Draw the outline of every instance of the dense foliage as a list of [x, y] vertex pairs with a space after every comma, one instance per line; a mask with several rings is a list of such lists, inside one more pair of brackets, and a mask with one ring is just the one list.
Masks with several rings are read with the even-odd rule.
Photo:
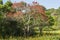
[[[35, 33], [34, 28], [34, 27], [38, 27], [40, 31], [40, 35], [42, 35], [42, 28], [44, 28], [46, 26], [50, 26], [54, 25], [54, 20], [52, 16], [51, 16], [49, 12], [47, 13], [46, 14], [47, 18], [48, 16], [48, 21], [42, 20], [41, 16], [42, 15], [38, 13], [34, 14], [30, 14], [32, 13], [32, 11], [23, 15], [21, 19], [21, 17], [15, 17], [17, 18], [11, 17], [14, 19], [12, 20], [7, 18], [6, 16], [7, 12], [11, 12], [12, 8], [12, 6], [11, 8], [12, 3], [8, 1], [4, 4], [0, 4], [0, 35], [4, 37], [6, 36], [10, 37], [8, 36], [26, 36], [33, 35]], [[22, 3], [25, 5], [26, 5], [26, 3]], [[47, 22], [47, 23], [46, 24], [46, 22]]]

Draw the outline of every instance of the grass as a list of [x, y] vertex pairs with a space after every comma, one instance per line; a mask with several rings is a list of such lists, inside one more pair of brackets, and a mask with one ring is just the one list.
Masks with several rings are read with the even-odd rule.
[[24, 38], [26, 37], [15, 37], [13, 38], [11, 37], [7, 39], [0, 39], [1, 40], [60, 40], [60, 36], [58, 35], [43, 35], [45, 36], [40, 36], [30, 37]]

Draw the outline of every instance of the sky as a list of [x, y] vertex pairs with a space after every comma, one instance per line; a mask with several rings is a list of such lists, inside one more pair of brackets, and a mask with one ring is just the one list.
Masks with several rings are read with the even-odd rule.
[[[48, 9], [53, 8], [58, 9], [56, 8], [60, 7], [60, 0], [35, 0], [36, 1], [41, 5], [42, 5], [46, 8]], [[31, 4], [34, 0], [23, 0], [24, 1]], [[23, 1], [21, 0], [10, 0], [14, 3], [14, 2], [18, 2]], [[7, 0], [3, 0], [4, 4]]]

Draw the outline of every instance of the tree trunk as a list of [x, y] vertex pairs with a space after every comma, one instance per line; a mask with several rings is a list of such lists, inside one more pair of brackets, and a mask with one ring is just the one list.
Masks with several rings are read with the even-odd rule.
[[40, 32], [40, 36], [44, 35], [43, 34], [42, 29], [43, 28], [39, 27]]
[[24, 29], [24, 35], [22, 36], [26, 37], [26, 26]]
[[26, 28], [25, 26], [24, 33], [25, 38], [26, 37], [30, 35], [29, 30], [30, 32], [30, 29], [28, 25]]
[[27, 31], [27, 36], [31, 35], [30, 34], [29, 31], [30, 33], [30, 29], [28, 24]]

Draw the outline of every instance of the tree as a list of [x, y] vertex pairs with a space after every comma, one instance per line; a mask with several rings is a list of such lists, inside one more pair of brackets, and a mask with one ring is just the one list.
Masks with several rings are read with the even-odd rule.
[[12, 2], [8, 1], [3, 5], [4, 12], [8, 12], [12, 10], [12, 6], [11, 8], [12, 5]]
[[55, 20], [53, 17], [51, 12], [47, 11], [46, 12], [46, 16], [48, 16], [48, 19], [46, 23], [47, 23], [48, 28], [50, 28], [54, 30], [56, 29], [52, 28], [53, 24], [54, 26]]
[[33, 23], [35, 27], [38, 27], [40, 31], [40, 35], [41, 35], [43, 34], [42, 30], [46, 25], [46, 21], [40, 16], [43, 16], [39, 13], [35, 14], [34, 15], [34, 23]]
[[[7, 2], [7, 3], [2, 5], [1, 3], [0, 6], [0, 31], [1, 29], [0, 34], [1, 35], [4, 37], [7, 30], [8, 29], [4, 28], [9, 24], [8, 21], [6, 19], [6, 15], [4, 15], [8, 13], [7, 12], [11, 11], [11, 7], [12, 3], [11, 2]], [[7, 25], [5, 25], [6, 23]], [[5, 29], [6, 29], [6, 30], [5, 31]], [[7, 24], [7, 23], [8, 23], [8, 24]]]
[[31, 30], [33, 26], [33, 18], [32, 14], [28, 13], [30, 14], [26, 13], [25, 14], [24, 13], [22, 17], [19, 17], [15, 18], [19, 24], [18, 24], [20, 28], [24, 31], [24, 36], [28, 36], [31, 35], [32, 30]]
[[[33, 19], [35, 19], [34, 22], [35, 20], [34, 25], [35, 26], [39, 27], [40, 33], [40, 35], [43, 35], [42, 29], [47, 26], [51, 26], [54, 25], [54, 20], [50, 13], [48, 12], [46, 12], [46, 17], [47, 15], [46, 19], [45, 16], [43, 19], [41, 13], [34, 14], [34, 17], [37, 17]], [[44, 18], [45, 18], [45, 19], [44, 20]]]
[[0, 0], [0, 4], [3, 4], [3, 0]]

